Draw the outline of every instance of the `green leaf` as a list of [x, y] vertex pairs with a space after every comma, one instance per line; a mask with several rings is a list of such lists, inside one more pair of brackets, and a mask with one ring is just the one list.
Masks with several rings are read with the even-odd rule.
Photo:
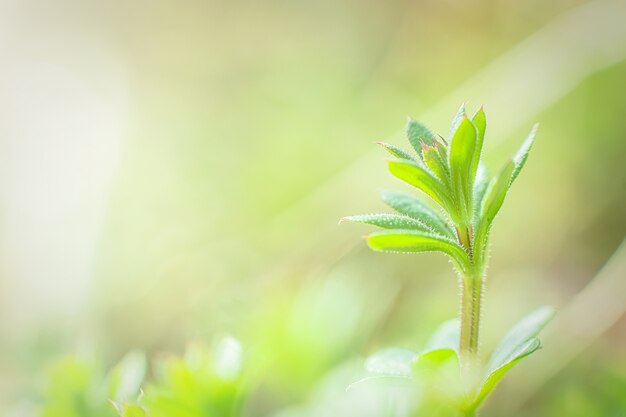
[[501, 341], [494, 351], [487, 366], [488, 372], [492, 372], [507, 362], [510, 358], [513, 352], [521, 345], [525, 343], [532, 338], [536, 337], [545, 326], [554, 316], [555, 312], [553, 308], [548, 306], [542, 306], [527, 315], [510, 329]]
[[414, 253], [434, 251], [439, 251], [448, 254], [461, 265], [467, 265], [468, 260], [466, 252], [454, 242], [444, 237], [425, 232], [410, 230], [387, 230], [370, 234], [367, 238], [368, 244], [372, 250], [387, 252], [410, 253]]
[[348, 221], [373, 225], [376, 226], [387, 229], [405, 229], [426, 231], [429, 232], [433, 232], [432, 229], [419, 220], [406, 216], [391, 214], [365, 214], [361, 215], [355, 215], [342, 218], [341, 221]]
[[449, 160], [450, 171], [454, 190], [456, 195], [455, 201], [461, 206], [457, 206], [457, 210], [463, 217], [467, 218], [470, 214], [469, 210], [472, 204], [471, 200], [474, 178], [471, 174], [471, 169], [476, 143], [477, 132], [475, 127], [466, 116], [461, 121], [457, 129], [450, 145]]
[[432, 228], [437, 233], [455, 239], [454, 232], [445, 220], [433, 209], [419, 199], [409, 194], [396, 191], [385, 191], [381, 193], [381, 199], [390, 207], [400, 213], [418, 220]]
[[425, 346], [425, 351], [428, 351], [438, 349], [451, 349], [458, 353], [460, 334], [460, 319], [451, 319], [441, 324], [433, 334]]
[[513, 162], [515, 163], [515, 168], [512, 175], [509, 186], [510, 186], [517, 177], [518, 176], [526, 161], [531, 148], [533, 144], [536, 133], [538, 128], [538, 124], [533, 126], [531, 131], [513, 158]]
[[421, 155], [421, 147], [422, 143], [429, 145], [433, 144], [433, 139], [435, 136], [426, 126], [417, 121], [413, 119], [409, 118], [405, 128], [407, 137], [412, 146], [417, 154]]
[[470, 170], [470, 178], [474, 179], [476, 176], [480, 161], [482, 151], [486, 128], [486, 117], [482, 106], [477, 113], [473, 116], [472, 122], [476, 129], [476, 141], [475, 148], [473, 154], [472, 164]]
[[134, 400], [138, 395], [146, 374], [147, 366], [147, 361], [144, 353], [137, 351], [129, 352], [109, 373], [108, 378], [108, 393], [110, 399], [120, 403], [129, 400]]
[[481, 209], [480, 227], [479, 230], [481, 237], [487, 233], [495, 217], [499, 211], [502, 205], [507, 192], [509, 188], [510, 180], [512, 176], [515, 166], [514, 162], [511, 159], [500, 172], [497, 176], [492, 179], [487, 189]]
[[478, 406], [495, 387], [505, 374], [520, 360], [536, 351], [540, 346], [540, 340], [536, 337], [549, 321], [553, 318], [555, 313], [553, 308], [546, 306], [539, 308], [527, 315], [509, 330], [494, 351], [486, 368], [486, 375], [479, 392], [474, 402], [474, 407]]
[[424, 145], [422, 154], [424, 161], [426, 165], [442, 182], [445, 185], [449, 184], [449, 172], [446, 160], [442, 158], [441, 154], [437, 147]]
[[452, 138], [454, 135], [464, 117], [468, 117], [466, 115], [465, 103], [462, 103], [457, 111], [457, 112], [452, 120], [449, 132], [448, 138]]
[[478, 219], [480, 215], [480, 211], [482, 206], [484, 197], [486, 193], [489, 183], [489, 178], [486, 166], [482, 163], [479, 163], [474, 184], [473, 196], [474, 224], [477, 224]]
[[365, 367], [368, 372], [378, 374], [390, 376], [412, 377], [411, 369], [414, 361], [418, 355], [416, 353], [409, 350], [397, 348], [387, 348], [371, 356], [366, 360]]
[[415, 161], [417, 161], [418, 160], [414, 156], [400, 148], [393, 145], [381, 142], [376, 142], [384, 148], [392, 155], [398, 158], [403, 159]]
[[522, 359], [528, 356], [540, 348], [541, 344], [539, 338], [532, 338], [517, 348], [512, 354], [510, 360], [489, 374], [483, 383], [475, 399], [472, 404], [471, 408], [475, 410], [496, 386], [506, 373]]
[[450, 198], [442, 183], [428, 171], [419, 165], [405, 160], [391, 161], [388, 164], [390, 172], [396, 177], [421, 190], [429, 196], [440, 205], [445, 208], [450, 206]]

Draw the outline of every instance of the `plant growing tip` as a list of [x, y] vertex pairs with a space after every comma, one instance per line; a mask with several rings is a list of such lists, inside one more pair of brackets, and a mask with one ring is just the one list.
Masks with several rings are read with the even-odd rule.
[[[345, 217], [341, 220], [369, 224], [383, 229], [366, 236], [367, 244], [373, 251], [400, 253], [439, 252], [450, 258], [460, 280], [462, 298], [459, 320], [447, 323], [435, 335], [422, 354], [390, 349], [370, 359], [367, 367], [374, 373], [393, 376], [412, 368], [411, 376], [435, 391], [448, 387], [443, 396], [464, 415], [473, 416], [480, 405], [506, 372], [520, 360], [537, 350], [541, 346], [537, 334], [552, 317], [553, 311], [547, 307], [537, 310], [513, 327], [497, 348], [484, 369], [478, 356], [482, 294], [488, 257], [489, 236], [493, 222], [500, 210], [508, 192], [527, 160], [537, 129], [535, 125], [516, 153], [494, 176], [490, 177], [481, 159], [487, 123], [483, 106], [470, 119], [463, 103], [453, 118], [447, 140], [433, 132], [423, 124], [409, 117], [405, 127], [406, 136], [414, 151], [406, 151], [393, 145], [377, 142], [396, 158], [387, 163], [391, 174], [421, 192], [422, 198], [394, 191], [382, 192], [381, 199], [398, 214], [368, 214]], [[458, 380], [441, 374], [440, 370], [450, 366], [450, 361], [456, 363]]]

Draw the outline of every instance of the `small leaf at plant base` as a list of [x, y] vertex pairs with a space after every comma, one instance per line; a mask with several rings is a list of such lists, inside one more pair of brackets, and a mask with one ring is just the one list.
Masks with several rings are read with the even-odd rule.
[[468, 214], [467, 211], [471, 205], [471, 199], [474, 180], [471, 169], [476, 143], [476, 128], [469, 119], [465, 117], [461, 121], [458, 127], [450, 145], [449, 156], [449, 163], [451, 176], [456, 199], [462, 206], [458, 208], [461, 213]]
[[457, 319], [452, 319], [441, 324], [426, 344], [424, 349], [417, 358], [413, 367], [414, 371], [420, 373], [433, 371], [447, 361], [454, 357], [458, 366], [458, 348], [460, 332], [460, 321]]
[[391, 214], [365, 214], [361, 215], [355, 215], [342, 218], [341, 221], [348, 221], [373, 225], [376, 226], [387, 229], [400, 229], [419, 230], [427, 232], [433, 232], [433, 230], [422, 222], [407, 216]]
[[527, 315], [511, 328], [503, 338], [494, 351], [487, 366], [487, 371], [492, 372], [510, 360], [514, 353], [518, 348], [529, 340], [537, 336], [539, 333], [554, 316], [555, 312], [553, 308], [548, 306], [544, 306], [535, 310]]
[[417, 356], [417, 353], [405, 349], [395, 348], [388, 348], [374, 354], [367, 359], [365, 363], [365, 367], [368, 372], [378, 374], [390, 376], [397, 376], [410, 377], [412, 374], [411, 370], [413, 363]]
[[494, 351], [486, 368], [486, 375], [480, 390], [475, 401], [475, 406], [479, 405], [494, 388], [504, 375], [520, 360], [536, 351], [540, 346], [540, 341], [536, 336], [554, 316], [554, 309], [548, 306], [543, 306], [527, 315], [509, 330]]
[[398, 158], [403, 159], [414, 161], [418, 161], [417, 160], [414, 156], [400, 148], [393, 145], [381, 142], [376, 142], [384, 148], [392, 155]]
[[522, 359], [533, 353], [540, 348], [541, 344], [539, 338], [532, 338], [521, 345], [513, 352], [511, 354], [510, 360], [505, 363], [488, 374], [481, 386], [475, 399], [472, 404], [471, 408], [476, 409], [494, 388], [507, 372], [513, 367]]
[[390, 207], [400, 213], [418, 220], [432, 228], [437, 233], [455, 239], [456, 237], [454, 232], [445, 220], [434, 210], [421, 200], [409, 194], [396, 191], [383, 191], [380, 198]]
[[445, 208], [450, 206], [450, 198], [443, 184], [429, 172], [419, 165], [408, 161], [400, 160], [402, 161], [390, 161], [388, 164], [390, 172], [397, 178], [402, 180], [422, 191], [429, 196], [435, 201]]
[[435, 136], [426, 126], [419, 122], [410, 118], [409, 118], [407, 122], [406, 128], [406, 134], [409, 141], [412, 146], [417, 154], [421, 155], [421, 147], [422, 143], [429, 145], [433, 144], [433, 139]]
[[531, 148], [533, 144], [534, 140], [538, 127], [537, 123], [531, 131], [513, 158], [513, 162], [515, 163], [515, 168], [509, 185], [509, 187], [518, 176], [526, 161]]
[[378, 251], [404, 253], [415, 253], [433, 251], [438, 251], [447, 254], [461, 266], [467, 265], [468, 261], [466, 252], [454, 242], [444, 237], [429, 233], [411, 230], [386, 230], [370, 234], [367, 238], [368, 244], [371, 249]]

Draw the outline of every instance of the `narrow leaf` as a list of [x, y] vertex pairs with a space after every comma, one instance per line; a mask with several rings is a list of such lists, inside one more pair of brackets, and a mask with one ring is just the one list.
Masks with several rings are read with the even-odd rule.
[[483, 204], [481, 208], [481, 214], [480, 225], [481, 233], [487, 233], [494, 219], [501, 207], [509, 187], [511, 177], [515, 167], [514, 162], [510, 160], [496, 177], [492, 179], [487, 189], [486, 194], [483, 200]]
[[510, 184], [516, 179], [524, 165], [526, 161], [531, 148], [533, 144], [536, 133], [538, 128], [538, 124], [535, 124], [531, 131], [513, 158], [513, 162], [515, 163], [515, 168], [511, 177]]
[[474, 151], [473, 155], [472, 164], [470, 170], [470, 177], [471, 179], [476, 177], [477, 172], [479, 165], [485, 135], [486, 127], [486, 117], [482, 106], [477, 113], [473, 116], [472, 122], [476, 129], [476, 142]]
[[368, 244], [372, 250], [387, 252], [412, 253], [435, 251], [439, 251], [449, 255], [460, 264], [465, 266], [468, 261], [466, 252], [462, 248], [452, 241], [444, 237], [424, 232], [409, 230], [389, 230], [372, 233], [367, 238]]
[[459, 319], [451, 319], [441, 324], [433, 334], [425, 346], [425, 351], [446, 348], [451, 349], [458, 353], [460, 334], [460, 323]]
[[368, 372], [378, 374], [390, 376], [398, 376], [411, 377], [412, 373], [411, 371], [413, 363], [417, 356], [417, 353], [405, 349], [395, 348], [388, 348], [376, 353], [368, 358], [365, 363], [365, 367]]
[[443, 159], [439, 151], [436, 147], [424, 145], [422, 154], [425, 163], [428, 168], [434, 173], [437, 178], [441, 180], [443, 184], [449, 184], [449, 173], [446, 159]]
[[452, 120], [450, 128], [448, 138], [452, 138], [456, 132], [457, 129], [464, 117], [468, 117], [466, 115], [465, 103], [462, 103], [457, 112]]
[[388, 164], [390, 172], [396, 177], [419, 189], [425, 193], [438, 203], [445, 208], [450, 206], [450, 198], [442, 183], [428, 171], [419, 165], [405, 160], [391, 161]]
[[405, 127], [406, 133], [408, 139], [415, 151], [417, 153], [421, 155], [421, 148], [422, 142], [430, 146], [433, 142], [434, 134], [423, 124], [413, 119], [409, 118]]
[[543, 306], [528, 314], [510, 329], [498, 345], [494, 351], [487, 366], [488, 372], [492, 372], [510, 360], [513, 354], [520, 346], [538, 335], [548, 322], [553, 318], [555, 313], [553, 308], [548, 306]]
[[393, 145], [381, 142], [376, 142], [384, 148], [392, 155], [396, 157], [401, 159], [405, 159], [409, 160], [416, 161], [416, 160], [415, 156], [414, 156], [400, 148]]
[[464, 216], [470, 214], [469, 210], [472, 204], [471, 199], [474, 179], [471, 173], [471, 169], [476, 142], [476, 129], [469, 119], [465, 116], [461, 121], [458, 127], [450, 145], [449, 158], [449, 163], [451, 176], [456, 198], [455, 201], [462, 206], [457, 208]]
[[355, 215], [342, 218], [341, 221], [348, 221], [373, 225], [376, 226], [387, 229], [400, 229], [419, 230], [429, 232], [433, 232], [433, 230], [421, 221], [407, 216], [391, 214], [365, 214], [361, 215]]
[[486, 377], [475, 399], [472, 404], [471, 408], [476, 409], [493, 389], [508, 371], [513, 367], [522, 359], [533, 353], [540, 348], [541, 344], [539, 338], [533, 338], [520, 345], [516, 351], [512, 353], [510, 360], [505, 363], [501, 366], [495, 369]]
[[495, 387], [505, 374], [518, 362], [523, 358], [535, 352], [540, 346], [540, 340], [536, 337], [545, 326], [554, 316], [554, 310], [550, 307], [544, 306], [539, 308], [527, 315], [509, 330], [493, 352], [486, 369], [486, 375], [480, 390], [474, 402], [474, 407], [478, 406]]
[[381, 199], [389, 206], [398, 212], [418, 220], [429, 226], [437, 233], [455, 239], [454, 232], [445, 220], [433, 209], [419, 199], [409, 194], [395, 191], [385, 191], [381, 193]]
[[473, 196], [474, 224], [477, 224], [478, 219], [480, 215], [480, 211], [483, 203], [483, 200], [489, 184], [489, 180], [488, 173], [486, 167], [483, 163], [479, 163], [474, 184]]

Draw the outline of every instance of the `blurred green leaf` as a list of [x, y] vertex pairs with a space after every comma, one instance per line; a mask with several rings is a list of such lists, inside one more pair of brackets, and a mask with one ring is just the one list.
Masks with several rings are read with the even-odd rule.
[[149, 414], [140, 406], [136, 404], [128, 403], [122, 405], [120, 412], [120, 417], [145, 417]]
[[414, 162], [403, 160], [391, 161], [388, 164], [390, 172], [396, 177], [404, 181], [422, 191], [429, 196], [435, 201], [445, 208], [450, 206], [450, 197], [446, 189], [439, 179], [435, 177], [427, 170]]
[[387, 229], [400, 229], [419, 230], [427, 232], [433, 232], [432, 229], [421, 221], [408, 216], [391, 214], [386, 214], [371, 214], [355, 215], [342, 218], [341, 221], [348, 221], [373, 225], [376, 226]]
[[367, 359], [365, 363], [366, 370], [371, 373], [393, 376], [411, 377], [412, 373], [411, 369], [414, 361], [418, 355], [414, 352], [409, 350], [397, 348], [388, 348], [374, 354]]
[[555, 313], [553, 308], [547, 306], [543, 306], [527, 315], [509, 330], [495, 349], [486, 368], [486, 375], [475, 400], [472, 407], [477, 407], [495, 387], [504, 375], [520, 360], [536, 351], [541, 345], [540, 340], [536, 337], [545, 326], [553, 317]]
[[108, 379], [108, 395], [110, 399], [116, 402], [122, 403], [126, 401], [136, 399], [139, 394], [141, 385], [145, 377], [147, 368], [147, 362], [144, 352], [135, 351], [129, 353], [109, 372]]

